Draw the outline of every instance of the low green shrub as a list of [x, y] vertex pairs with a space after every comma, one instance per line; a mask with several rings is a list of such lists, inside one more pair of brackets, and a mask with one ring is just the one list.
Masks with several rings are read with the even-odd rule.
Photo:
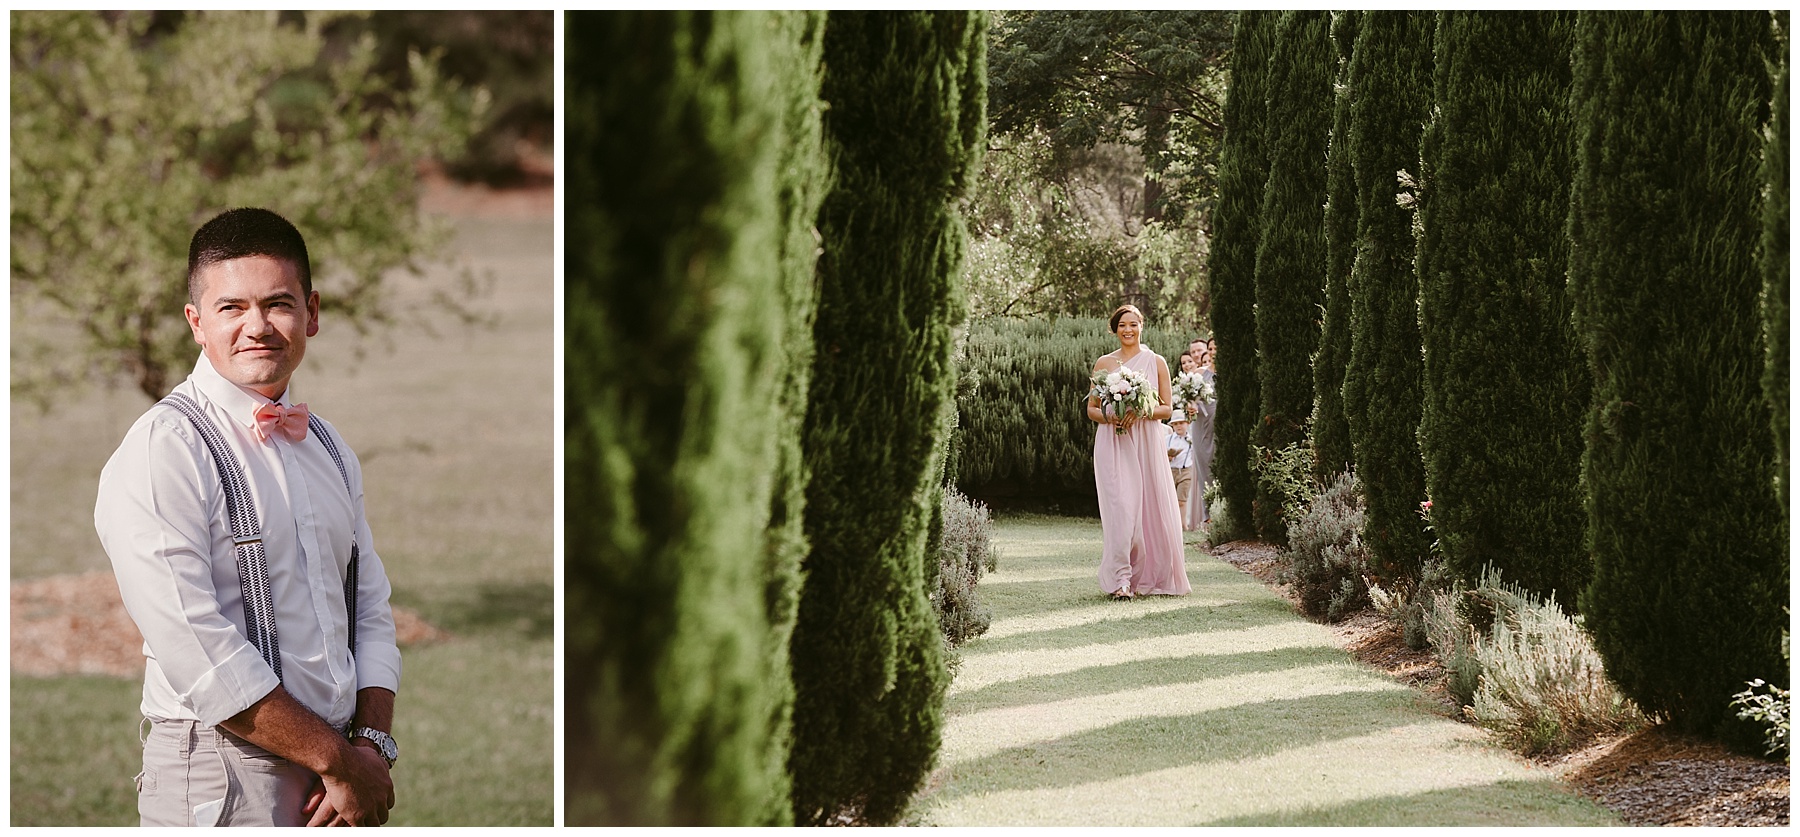
[[1452, 579], [1440, 559], [1427, 558], [1421, 569], [1421, 577], [1416, 581], [1402, 577], [1393, 582], [1391, 587], [1384, 587], [1377, 581], [1371, 580], [1368, 590], [1371, 607], [1380, 615], [1401, 629], [1403, 640], [1411, 649], [1422, 650], [1431, 645], [1427, 622], [1429, 605], [1435, 592], [1449, 591]]
[[1569, 617], [1554, 601], [1538, 597], [1512, 585], [1499, 585], [1493, 576], [1484, 576], [1482, 587], [1495, 590], [1489, 596], [1497, 611], [1488, 635], [1474, 637], [1473, 652], [1480, 666], [1480, 684], [1474, 695], [1471, 715], [1479, 724], [1495, 732], [1506, 746], [1527, 755], [1568, 751], [1598, 734], [1630, 729], [1644, 723], [1644, 717], [1606, 676], [1603, 662], [1577, 616]]
[[[1098, 514], [1092, 456], [1096, 427], [1086, 416], [1085, 399], [1094, 360], [1120, 347], [1105, 317], [1022, 320], [995, 318], [970, 323], [957, 391], [958, 433], [947, 474], [958, 490], [993, 507], [1091, 515]], [[1179, 371], [1176, 361], [1192, 335], [1162, 331], [1153, 320], [1143, 329], [1143, 345], [1163, 355], [1174, 373]]]
[[1280, 497], [1283, 509], [1300, 510], [1306, 508], [1323, 489], [1315, 477], [1315, 457], [1310, 444], [1304, 441], [1283, 446], [1273, 450], [1255, 445], [1251, 446], [1251, 469], [1259, 487], [1258, 496]]
[[1230, 542], [1254, 537], [1255, 533], [1247, 520], [1240, 520], [1229, 502], [1223, 494], [1218, 481], [1209, 481], [1202, 499], [1208, 504], [1209, 521], [1206, 527], [1206, 539], [1208, 545], [1214, 547]]
[[1460, 706], [1471, 705], [1480, 682], [1480, 662], [1474, 652], [1476, 633], [1470, 621], [1466, 608], [1469, 603], [1468, 591], [1458, 588], [1422, 591], [1420, 614], [1423, 630], [1446, 676], [1446, 688]]
[[[1731, 705], [1737, 709], [1737, 718], [1765, 727], [1765, 755], [1782, 755], [1784, 761], [1789, 761], [1790, 691], [1758, 679], [1747, 682], [1748, 688], [1735, 695]], [[1789, 659], [1789, 634], [1783, 631], [1782, 650], [1784, 659]]]
[[[1346, 470], [1304, 504], [1292, 504], [1287, 521], [1288, 547], [1279, 552], [1281, 581], [1292, 585], [1303, 613], [1333, 623], [1370, 604], [1368, 589], [1369, 554], [1361, 539], [1365, 510], [1359, 484], [1353, 472]], [[1304, 490], [1312, 481], [1310, 476], [1296, 483]], [[1289, 457], [1290, 463], [1311, 457]]]
[[980, 603], [976, 587], [983, 573], [993, 571], [997, 566], [997, 553], [992, 543], [990, 511], [984, 504], [969, 499], [948, 485], [942, 493], [942, 533], [937, 556], [938, 563], [937, 586], [929, 597], [947, 644], [954, 647], [985, 632], [991, 623], [991, 610]]

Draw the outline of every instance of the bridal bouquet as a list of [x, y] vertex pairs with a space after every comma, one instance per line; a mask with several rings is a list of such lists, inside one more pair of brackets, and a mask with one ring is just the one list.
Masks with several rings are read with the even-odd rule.
[[[1092, 375], [1090, 396], [1101, 399], [1103, 413], [1115, 416], [1134, 414], [1141, 417], [1149, 417], [1159, 404], [1158, 393], [1154, 384], [1143, 374], [1127, 367], [1121, 367], [1111, 372], [1097, 371]], [[1115, 434], [1123, 435], [1127, 430], [1115, 424]]]
[[1199, 402], [1211, 403], [1217, 401], [1214, 385], [1206, 380], [1203, 374], [1197, 371], [1179, 373], [1173, 384], [1173, 394], [1177, 402], [1184, 405]]

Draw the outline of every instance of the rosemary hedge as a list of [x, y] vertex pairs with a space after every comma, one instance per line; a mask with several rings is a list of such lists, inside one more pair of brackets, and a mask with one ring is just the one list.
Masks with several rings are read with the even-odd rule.
[[1399, 202], [1402, 177], [1417, 180], [1421, 134], [1431, 105], [1432, 13], [1373, 11], [1363, 15], [1350, 68], [1350, 87], [1355, 91], [1348, 137], [1357, 181], [1359, 251], [1351, 276], [1351, 356], [1343, 387], [1358, 472], [1367, 506], [1363, 540], [1383, 577], [1416, 577], [1428, 547], [1418, 512], [1426, 491], [1417, 434], [1421, 405], [1418, 281], [1414, 263], [1414, 209]]
[[568, 819], [575, 825], [775, 825], [789, 823], [785, 720], [790, 699], [786, 640], [793, 606], [790, 579], [800, 556], [788, 525], [771, 519], [771, 505], [792, 489], [793, 406], [805, 380], [790, 358], [804, 357], [811, 335], [794, 325], [811, 310], [810, 195], [824, 168], [817, 149], [818, 15], [807, 13], [569, 13], [566, 82], [567, 203], [566, 536], [565, 720]]
[[1269, 64], [1276, 12], [1247, 10], [1238, 12], [1234, 27], [1229, 86], [1224, 112], [1224, 135], [1221, 142], [1216, 217], [1208, 258], [1208, 273], [1213, 293], [1212, 325], [1215, 333], [1218, 406], [1215, 418], [1215, 452], [1213, 471], [1220, 495], [1244, 531], [1214, 532], [1216, 542], [1254, 535], [1248, 527], [1257, 485], [1250, 469], [1251, 437], [1258, 423], [1260, 394], [1256, 329], [1256, 253], [1261, 234], [1261, 205], [1269, 168], [1265, 134]]
[[1572, 611], [1589, 577], [1581, 480], [1582, 424], [1592, 385], [1571, 318], [1567, 284], [1568, 243], [1566, 229], [1574, 149], [1568, 102], [1573, 12], [1441, 12], [1436, 39], [1435, 114], [1424, 149], [1428, 197], [1421, 211], [1419, 320], [1424, 349], [1424, 410], [1419, 436], [1434, 525], [1449, 570], [1472, 587], [1490, 566], [1509, 582]]
[[[1255, 283], [1260, 422], [1252, 442], [1268, 452], [1307, 442], [1307, 421], [1313, 409], [1312, 356], [1319, 344], [1326, 269], [1323, 198], [1326, 193], [1326, 153], [1330, 134], [1337, 56], [1329, 32], [1330, 14], [1322, 11], [1282, 11], [1276, 24], [1269, 69], [1268, 108], [1265, 126], [1270, 165], [1260, 215], [1260, 237], [1256, 252]], [[1285, 502], [1267, 480], [1259, 480], [1252, 518], [1262, 539], [1285, 544]]]
[[[1084, 406], [1089, 377], [1096, 358], [1119, 348], [1105, 317], [1033, 320], [993, 319], [972, 324], [967, 336], [965, 370], [975, 381], [957, 396], [956, 470], [949, 475], [963, 493], [994, 508], [1022, 509], [1094, 516], [1098, 511], [1093, 465], [1095, 424], [1087, 418]], [[1185, 349], [1187, 335], [1160, 331], [1153, 322], [1143, 330], [1142, 343], [1167, 358], [1176, 357]]]
[[1573, 97], [1577, 144], [1571, 219], [1570, 287], [1593, 378], [1584, 461], [1593, 579], [1579, 603], [1610, 677], [1642, 708], [1681, 729], [1760, 749], [1763, 731], [1733, 714], [1731, 698], [1750, 679], [1788, 677], [1780, 642], [1789, 595], [1786, 545], [1775, 484], [1775, 447], [1761, 381], [1765, 360], [1758, 298], [1766, 281], [1756, 256], [1763, 226], [1760, 166], [1772, 89], [1768, 68], [1774, 47], [1769, 12], [1581, 12], [1576, 29]]
[[792, 804], [797, 824], [816, 825], [845, 820], [879, 825], [894, 822], [925, 777], [938, 750], [945, 687], [944, 644], [928, 596], [927, 581], [937, 562], [925, 552], [940, 489], [936, 459], [952, 403], [952, 330], [964, 317], [959, 275], [967, 239], [958, 210], [985, 143], [985, 14], [979, 12], [830, 12], [824, 33], [823, 133], [836, 180], [818, 210], [821, 247], [814, 361], [804, 432], [804, 462], [810, 473], [804, 530], [811, 546], [791, 648], [796, 696], [793, 715]]

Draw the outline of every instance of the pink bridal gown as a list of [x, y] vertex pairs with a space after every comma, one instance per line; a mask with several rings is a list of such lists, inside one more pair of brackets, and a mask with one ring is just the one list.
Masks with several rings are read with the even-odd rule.
[[[1128, 586], [1134, 594], [1183, 595], [1191, 592], [1184, 565], [1182, 530], [1178, 503], [1166, 453], [1169, 429], [1162, 421], [1139, 419], [1125, 434], [1116, 434], [1112, 423], [1097, 424], [1094, 449], [1094, 468], [1103, 532], [1103, 556], [1097, 577], [1103, 592], [1112, 593]], [[1157, 374], [1157, 355], [1145, 348], [1124, 363], [1155, 382]]]

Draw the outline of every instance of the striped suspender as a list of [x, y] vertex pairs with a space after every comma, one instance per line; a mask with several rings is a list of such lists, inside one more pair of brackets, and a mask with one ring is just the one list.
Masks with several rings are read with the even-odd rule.
[[[249, 640], [280, 681], [282, 669], [267, 558], [255, 505], [239, 462], [214, 424], [191, 398], [181, 393], [171, 393], [163, 401], [181, 412], [197, 430], [212, 455], [224, 492], [237, 566], [241, 580], [245, 621]], [[356, 613], [354, 604], [357, 579], [358, 553], [353, 532], [351, 560], [346, 578], [345, 591], [350, 650], [354, 657]], [[337, 449], [316, 417], [311, 419], [310, 426], [335, 461], [348, 490], [347, 472]]]
[[[344, 594], [346, 604], [348, 643], [353, 659], [356, 651], [356, 633], [358, 617], [356, 607], [356, 597], [358, 584], [359, 550], [357, 532], [352, 529], [351, 554], [345, 579]], [[319, 439], [333, 460], [350, 495], [353, 515], [355, 506], [355, 495], [350, 485], [343, 460], [331, 437], [326, 431], [321, 419], [309, 415], [309, 427], [313, 436]]]

